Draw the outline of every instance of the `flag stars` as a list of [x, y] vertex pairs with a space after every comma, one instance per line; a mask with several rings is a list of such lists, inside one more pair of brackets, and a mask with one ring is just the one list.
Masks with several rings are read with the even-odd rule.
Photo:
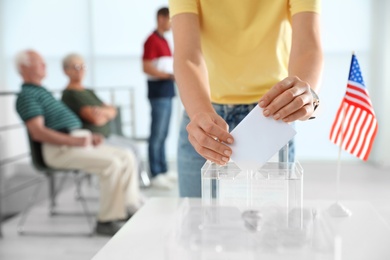
[[363, 78], [360, 69], [360, 67], [354, 55], [353, 57], [352, 64], [350, 73], [349, 78], [350, 81], [353, 81], [358, 83], [362, 85], [364, 85]]

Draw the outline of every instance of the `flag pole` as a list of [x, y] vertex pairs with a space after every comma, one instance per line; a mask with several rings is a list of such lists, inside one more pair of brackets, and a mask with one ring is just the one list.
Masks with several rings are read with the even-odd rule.
[[346, 115], [345, 107], [343, 105], [343, 116], [341, 130], [341, 142], [339, 146], [338, 157], [337, 167], [336, 180], [336, 203], [338, 203], [340, 199], [340, 184], [341, 166], [341, 159], [342, 147], [344, 140], [343, 135], [344, 137], [344, 122]]
[[[341, 171], [341, 158], [342, 148], [344, 141], [344, 127], [346, 116], [346, 109], [344, 103], [341, 104], [343, 104], [342, 111], [341, 129], [340, 133], [341, 135], [341, 139], [339, 147], [338, 156], [337, 168], [336, 177], [336, 202], [329, 207], [328, 210], [329, 214], [334, 217], [347, 217], [351, 215], [352, 214], [350, 210], [340, 203], [340, 185], [341, 179], [340, 181]], [[352, 53], [352, 59], [354, 54], [355, 56], [354, 50]], [[351, 62], [351, 67], [352, 65], [352, 60]]]
[[[341, 160], [342, 148], [344, 141], [344, 129], [346, 114], [346, 109], [344, 104], [343, 102], [342, 113], [341, 127], [340, 129], [341, 139], [339, 147], [338, 156], [337, 168], [336, 175], [336, 203], [338, 203], [340, 199], [340, 188], [341, 164]], [[353, 51], [352, 56], [354, 53]]]

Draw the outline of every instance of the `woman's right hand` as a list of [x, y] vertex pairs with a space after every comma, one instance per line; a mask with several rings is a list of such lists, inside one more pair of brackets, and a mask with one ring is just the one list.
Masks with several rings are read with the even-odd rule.
[[188, 138], [191, 144], [200, 155], [205, 158], [220, 165], [225, 165], [230, 159], [232, 152], [231, 148], [225, 144], [232, 144], [234, 140], [232, 135], [228, 131], [228, 125], [218, 114], [201, 112], [193, 115], [190, 122], [187, 126]]

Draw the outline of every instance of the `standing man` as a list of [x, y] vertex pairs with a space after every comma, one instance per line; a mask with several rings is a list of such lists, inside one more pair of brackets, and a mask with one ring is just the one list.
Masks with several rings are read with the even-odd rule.
[[256, 0], [239, 1], [235, 0], [218, 1], [214, 0], [170, 0], [170, 6], [175, 48], [174, 63], [175, 75], [186, 112], [183, 117], [180, 133], [178, 153], [179, 188], [181, 197], [201, 197], [201, 168], [207, 159], [222, 165], [228, 162], [233, 151], [227, 144], [233, 143], [234, 139], [229, 133], [250, 111], [254, 106], [259, 105], [263, 110], [264, 116], [289, 123], [298, 120], [306, 120], [310, 118], [318, 104], [318, 98], [315, 92], [319, 90], [319, 83], [321, 75], [323, 58], [320, 36], [320, 0], [284, 0], [280, 1]]
[[172, 189], [174, 178], [166, 174], [168, 170], [165, 152], [165, 143], [168, 133], [172, 107], [172, 99], [175, 95], [174, 87], [172, 54], [168, 42], [164, 37], [164, 33], [170, 30], [170, 20], [168, 8], [164, 7], [157, 11], [157, 28], [147, 39], [144, 45], [143, 62], [143, 70], [148, 76], [148, 96], [151, 106], [151, 127], [148, 150], [150, 167], [152, 178], [151, 182], [153, 186], [165, 189]]

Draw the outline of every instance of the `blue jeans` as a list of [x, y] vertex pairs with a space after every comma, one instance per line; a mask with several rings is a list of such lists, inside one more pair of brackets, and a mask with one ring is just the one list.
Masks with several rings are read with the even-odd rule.
[[153, 98], [149, 99], [151, 106], [151, 129], [148, 148], [149, 162], [152, 178], [162, 173], [166, 173], [168, 169], [167, 164], [165, 152], [165, 143], [168, 133], [172, 107], [172, 98], [170, 97], [168, 98]]
[[[180, 129], [178, 147], [178, 165], [179, 187], [179, 191], [180, 197], [201, 197], [201, 169], [206, 161], [204, 158], [197, 153], [191, 144], [188, 139], [188, 135], [186, 128], [190, 121], [188, 115], [184, 111]], [[233, 130], [251, 110], [256, 106], [257, 104], [245, 105], [224, 105], [212, 104], [217, 114], [223, 118], [229, 126], [229, 131]], [[294, 161], [295, 157], [294, 146], [293, 139], [289, 143], [289, 161]], [[279, 161], [285, 161], [285, 155], [282, 149], [279, 153]]]

